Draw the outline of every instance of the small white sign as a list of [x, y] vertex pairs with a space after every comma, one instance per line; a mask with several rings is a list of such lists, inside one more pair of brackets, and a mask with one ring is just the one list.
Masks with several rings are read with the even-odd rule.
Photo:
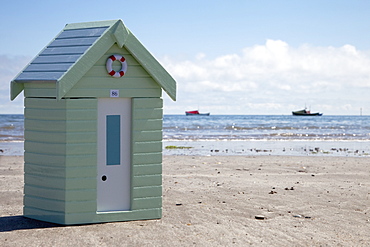
[[110, 90], [110, 97], [119, 97], [119, 90]]

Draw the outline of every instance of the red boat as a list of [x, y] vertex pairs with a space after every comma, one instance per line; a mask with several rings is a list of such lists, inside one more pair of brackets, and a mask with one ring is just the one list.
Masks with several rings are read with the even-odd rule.
[[209, 113], [201, 113], [197, 110], [192, 110], [194, 111], [186, 111], [185, 113], [188, 117], [188, 115], [199, 116], [208, 116], [211, 114]]

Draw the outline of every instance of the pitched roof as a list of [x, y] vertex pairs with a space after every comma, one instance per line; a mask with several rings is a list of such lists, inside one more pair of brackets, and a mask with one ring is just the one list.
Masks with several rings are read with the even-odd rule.
[[61, 99], [104, 54], [115, 42], [121, 48], [124, 46], [171, 98], [176, 101], [176, 82], [153, 56], [130, 31], [123, 23], [122, 20], [113, 20], [111, 21], [105, 21], [81, 23], [68, 24], [31, 62], [11, 83], [11, 100], [15, 99], [20, 92], [24, 89], [24, 83], [41, 82], [56, 83], [57, 87], [57, 98]]

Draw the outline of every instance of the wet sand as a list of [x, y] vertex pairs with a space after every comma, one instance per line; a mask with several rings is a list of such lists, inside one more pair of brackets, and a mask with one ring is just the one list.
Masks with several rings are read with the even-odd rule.
[[0, 242], [2, 246], [250, 246], [367, 246], [370, 242], [370, 166], [369, 159], [365, 157], [280, 156], [268, 155], [201, 156], [172, 155], [163, 157], [163, 218], [159, 220], [138, 221], [72, 226], [61, 226], [29, 219], [22, 217], [23, 169], [23, 156], [0, 156]]
[[226, 155], [273, 155], [304, 156], [328, 156], [332, 157], [337, 156], [360, 157], [370, 157], [370, 142], [357, 140], [358, 141], [330, 140], [248, 140], [224, 140], [220, 141], [212, 140], [175, 140], [177, 141], [164, 140], [163, 145], [164, 155], [199, 155], [203, 156]]

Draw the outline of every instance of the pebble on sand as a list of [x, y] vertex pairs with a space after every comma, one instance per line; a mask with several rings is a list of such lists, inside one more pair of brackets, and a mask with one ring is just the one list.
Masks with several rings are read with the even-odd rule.
[[255, 219], [262, 220], [266, 219], [267, 218], [263, 215], [255, 215]]

